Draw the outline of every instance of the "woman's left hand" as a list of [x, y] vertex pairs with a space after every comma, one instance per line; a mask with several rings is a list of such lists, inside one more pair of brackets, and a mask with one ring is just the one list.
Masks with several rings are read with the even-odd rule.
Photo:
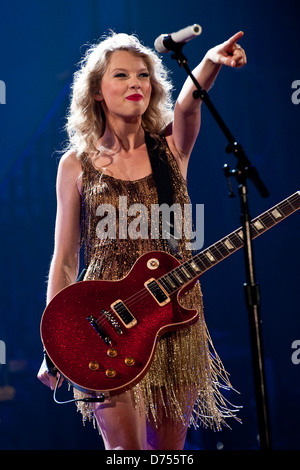
[[246, 54], [244, 50], [237, 42], [245, 34], [241, 31], [234, 35], [229, 39], [223, 43], [211, 49], [207, 52], [206, 57], [214, 63], [221, 65], [229, 66], [235, 68], [239, 68], [245, 65], [247, 62]]

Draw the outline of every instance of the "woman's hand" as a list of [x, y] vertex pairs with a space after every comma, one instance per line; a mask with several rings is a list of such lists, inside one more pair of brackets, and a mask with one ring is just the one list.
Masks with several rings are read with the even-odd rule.
[[[59, 378], [59, 373], [56, 374], [56, 376], [51, 375], [48, 370], [47, 363], [46, 365], [46, 360], [44, 359], [37, 375], [38, 379], [45, 385], [49, 387], [50, 387], [51, 390], [54, 390], [56, 386], [57, 381]], [[60, 387], [63, 381], [63, 378], [61, 377], [58, 387]]]
[[237, 42], [245, 34], [241, 31], [234, 35], [229, 39], [223, 43], [214, 47], [207, 52], [206, 57], [208, 59], [215, 64], [224, 65], [235, 68], [239, 68], [245, 65], [247, 62], [246, 54], [244, 50]]

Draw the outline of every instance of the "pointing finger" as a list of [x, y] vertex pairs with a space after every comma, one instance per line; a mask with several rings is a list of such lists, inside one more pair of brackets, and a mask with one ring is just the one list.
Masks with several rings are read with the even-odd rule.
[[230, 38], [226, 41], [228, 47], [229, 46], [233, 46], [240, 38], [244, 36], [244, 32], [243, 31], [239, 31], [239, 32], [235, 34]]

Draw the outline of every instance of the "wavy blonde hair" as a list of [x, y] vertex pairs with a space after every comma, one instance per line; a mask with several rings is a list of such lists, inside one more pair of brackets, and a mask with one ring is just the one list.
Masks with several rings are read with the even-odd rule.
[[68, 136], [68, 143], [67, 150], [75, 151], [78, 158], [81, 159], [85, 156], [98, 154], [96, 143], [104, 133], [106, 121], [101, 102], [95, 100], [94, 96], [98, 93], [102, 78], [113, 52], [120, 50], [126, 50], [142, 58], [148, 67], [152, 89], [150, 103], [142, 118], [142, 127], [152, 135], [157, 136], [161, 134], [173, 118], [172, 84], [168, 76], [168, 71], [157, 54], [151, 49], [143, 45], [135, 35], [128, 35], [124, 33], [112, 33], [97, 44], [92, 45], [87, 51], [79, 64], [79, 69], [75, 72], [71, 92], [71, 100], [67, 116], [66, 129]]

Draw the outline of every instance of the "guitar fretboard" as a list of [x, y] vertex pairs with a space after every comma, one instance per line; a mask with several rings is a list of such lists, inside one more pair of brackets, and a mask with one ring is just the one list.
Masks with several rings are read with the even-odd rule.
[[[196, 279], [212, 267], [238, 250], [244, 245], [243, 238], [243, 229], [241, 227], [230, 234], [196, 255], [160, 278], [159, 281], [169, 295], [170, 294], [181, 288], [186, 284]], [[296, 211], [300, 208], [300, 191], [297, 192], [251, 221], [251, 235], [252, 239], [256, 238]]]

